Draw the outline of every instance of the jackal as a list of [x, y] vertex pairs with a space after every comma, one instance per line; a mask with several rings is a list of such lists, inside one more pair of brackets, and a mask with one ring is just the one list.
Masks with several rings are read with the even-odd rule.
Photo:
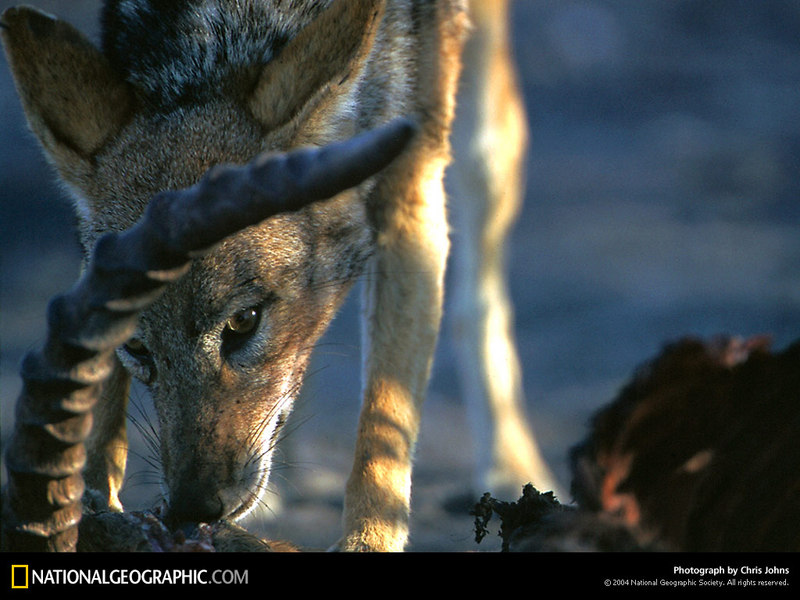
[[[449, 247], [443, 176], [450, 159], [450, 138], [463, 43], [469, 32], [467, 9], [460, 0], [179, 0], [107, 0], [102, 11], [102, 50], [65, 22], [28, 8], [10, 9], [3, 15], [3, 39], [28, 121], [73, 196], [83, 248], [88, 252], [102, 233], [131, 227], [157, 191], [190, 186], [216, 163], [245, 163], [261, 152], [324, 144], [376, 127], [398, 116], [412, 116], [420, 129], [409, 149], [383, 172], [355, 189], [296, 213], [277, 215], [232, 237], [194, 261], [189, 273], [141, 316], [137, 335], [118, 351], [118, 363], [96, 412], [85, 478], [117, 510], [126, 460], [125, 412], [131, 375], [149, 385], [158, 417], [168, 521], [174, 525], [241, 518], [256, 506], [267, 483], [274, 445], [302, 383], [312, 349], [357, 279], [369, 269], [364, 285], [363, 398], [353, 469], [345, 493], [344, 535], [337, 547], [346, 550], [402, 550], [407, 541], [412, 457], [442, 313], [444, 273]], [[473, 16], [487, 57], [472, 96], [483, 97], [467, 130], [505, 126], [508, 137], [508, 172], [488, 167], [489, 190], [479, 193], [496, 199], [476, 209], [501, 217], [492, 230], [504, 234], [519, 193], [519, 151], [525, 146], [519, 118], [496, 123], [497, 114], [520, 115], [513, 79], [496, 67], [508, 68], [507, 47], [497, 45], [504, 35], [506, 1], [476, 2]], [[515, 450], [526, 457], [519, 484], [532, 479], [541, 487], [553, 487], [533, 445], [521, 429], [514, 436]], [[501, 240], [475, 233], [480, 254]], [[514, 392], [507, 391], [512, 419], [519, 422]], [[486, 100], [500, 102], [497, 113], [485, 119]], [[510, 382], [515, 385], [513, 345], [508, 348]], [[478, 278], [500, 275], [496, 259]], [[488, 80], [499, 72], [503, 88], [494, 93]], [[479, 323], [493, 323], [478, 300]], [[500, 338], [507, 340], [507, 319], [502, 317]], [[509, 189], [497, 190], [504, 177]]]

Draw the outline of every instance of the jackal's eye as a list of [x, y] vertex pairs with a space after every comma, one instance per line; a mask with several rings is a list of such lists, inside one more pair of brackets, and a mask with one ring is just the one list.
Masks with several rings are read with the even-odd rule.
[[152, 382], [155, 376], [155, 365], [152, 355], [147, 347], [141, 339], [135, 337], [130, 339], [122, 347], [118, 354], [119, 358], [130, 373], [138, 379], [148, 384]]
[[222, 334], [222, 350], [224, 354], [229, 356], [244, 347], [256, 332], [261, 319], [261, 311], [260, 307], [251, 307], [237, 312], [227, 320], [225, 327]]
[[255, 329], [259, 322], [260, 314], [258, 308], [248, 308], [238, 312], [229, 319], [226, 324], [226, 331], [234, 334], [243, 335], [249, 334]]

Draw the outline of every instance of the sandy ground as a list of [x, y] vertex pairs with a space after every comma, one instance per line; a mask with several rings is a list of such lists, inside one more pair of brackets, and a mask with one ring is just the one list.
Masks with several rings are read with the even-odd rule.
[[[632, 370], [665, 342], [687, 334], [772, 334], [779, 349], [797, 337], [800, 321], [800, 4], [779, 1], [653, 0], [517, 1], [514, 7], [514, 43], [531, 122], [532, 135], [526, 204], [510, 243], [511, 287], [530, 419], [548, 460], [566, 482], [566, 451], [581, 438], [593, 409], [610, 399]], [[9, 430], [18, 389], [17, 368], [24, 352], [42, 340], [46, 299], [68, 287], [78, 275], [78, 254], [70, 209], [26, 129], [5, 62], [0, 68], [0, 254], [2, 279], [0, 289], [0, 396], [3, 434]], [[320, 346], [276, 472], [273, 512], [251, 522], [252, 527], [305, 546], [323, 548], [337, 540], [342, 492], [352, 450], [358, 406], [358, 346], [357, 305], [351, 300]], [[453, 499], [470, 493], [470, 438], [458, 391], [447, 317], [425, 411], [414, 482], [414, 514], [411, 549], [419, 551], [497, 550], [498, 540], [473, 541], [471, 519], [462, 505], [453, 513]], [[95, 37], [98, 1], [36, 1], [36, 5], [67, 18]], [[142, 461], [134, 457], [124, 498], [131, 507], [146, 505], [158, 492]], [[137, 390], [133, 401], [146, 408], [147, 396]]]

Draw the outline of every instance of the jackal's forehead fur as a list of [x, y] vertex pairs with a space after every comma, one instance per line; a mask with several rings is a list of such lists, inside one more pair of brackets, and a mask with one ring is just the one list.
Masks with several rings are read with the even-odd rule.
[[131, 226], [140, 216], [153, 194], [162, 190], [179, 189], [193, 185], [211, 166], [228, 163], [243, 164], [260, 152], [267, 149], [267, 143], [257, 123], [228, 101], [216, 100], [205, 104], [176, 108], [167, 114], [136, 114], [122, 130], [94, 155], [90, 169], [76, 169], [70, 175], [74, 196], [81, 209], [81, 217], [85, 226], [83, 243], [87, 250], [91, 248], [97, 236], [107, 231], [124, 229]]

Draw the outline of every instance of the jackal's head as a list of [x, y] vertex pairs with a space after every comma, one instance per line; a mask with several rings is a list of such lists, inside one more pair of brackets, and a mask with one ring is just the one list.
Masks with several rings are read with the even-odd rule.
[[[9, 9], [3, 17], [3, 40], [29, 123], [75, 199], [81, 238], [87, 253], [101, 233], [132, 226], [156, 191], [190, 186], [216, 163], [245, 163], [262, 151], [323, 144], [352, 134], [356, 117], [352, 106], [379, 17], [379, 1], [336, 1], [329, 9], [323, 1], [259, 2], [121, 0], [109, 2], [104, 14], [105, 36], [102, 52], [66, 23], [30, 9]], [[240, 517], [254, 506], [266, 481], [274, 441], [298, 391], [312, 349], [371, 252], [372, 234], [355, 191], [299, 212], [280, 215], [239, 233], [194, 262], [190, 272], [142, 315], [137, 337], [118, 352], [128, 371], [149, 385], [160, 421], [161, 454], [168, 497], [168, 515], [176, 522], [197, 522]]]

